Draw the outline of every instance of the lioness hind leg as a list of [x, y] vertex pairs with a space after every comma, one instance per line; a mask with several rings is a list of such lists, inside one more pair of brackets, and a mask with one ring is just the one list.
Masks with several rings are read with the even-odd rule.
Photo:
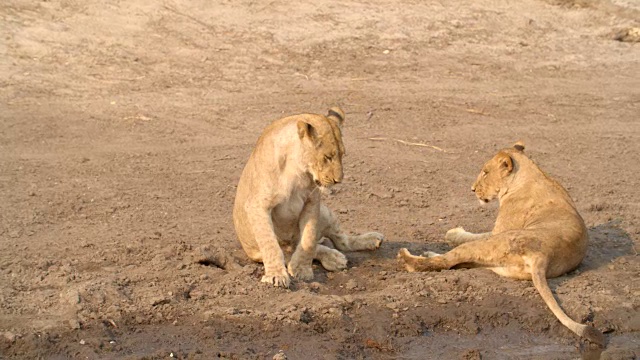
[[368, 233], [357, 235], [347, 235], [342, 233], [332, 234], [327, 234], [330, 239], [339, 250], [346, 251], [374, 250], [379, 248], [384, 240], [384, 236], [382, 234], [375, 232], [368, 232]]
[[486, 267], [503, 267], [511, 269], [522, 267], [523, 263], [522, 256], [511, 254], [510, 249], [509, 241], [514, 235], [507, 232], [493, 236], [484, 241], [475, 241], [464, 243], [450, 251], [439, 256], [435, 253], [430, 253], [426, 255], [429, 257], [411, 255], [407, 249], [401, 249], [397, 256], [400, 262], [404, 264], [406, 270], [411, 272], [418, 271], [438, 271], [452, 268], [454, 266], [463, 264], [475, 267], [477, 266]]
[[445, 235], [445, 240], [451, 244], [456, 246], [467, 242], [479, 240], [483, 240], [489, 238], [492, 234], [491, 232], [479, 233], [472, 233], [465, 231], [465, 229], [461, 227], [456, 227], [458, 228], [450, 229]]
[[321, 204], [319, 224], [320, 236], [328, 237], [339, 251], [344, 251], [374, 250], [380, 247], [380, 246], [384, 240], [384, 235], [376, 232], [370, 232], [358, 235], [349, 235], [345, 234], [340, 230], [339, 223], [337, 219], [330, 209]]
[[315, 259], [321, 262], [322, 266], [328, 271], [339, 271], [345, 269], [348, 261], [345, 255], [338, 251], [339, 250], [332, 249], [326, 246], [319, 244], [317, 247]]

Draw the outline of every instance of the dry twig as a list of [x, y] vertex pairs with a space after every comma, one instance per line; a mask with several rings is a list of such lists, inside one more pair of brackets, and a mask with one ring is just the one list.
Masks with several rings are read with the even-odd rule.
[[482, 115], [486, 116], [490, 115], [483, 110], [485, 109], [478, 109], [470, 108], [465, 110], [470, 113]]
[[106, 323], [107, 322], [115, 328], [119, 328], [118, 327], [115, 322], [111, 319], [106, 319]]
[[403, 140], [390, 138], [382, 137], [371, 137], [373, 138], [369, 138], [369, 140], [379, 141], [390, 140], [398, 142], [409, 146], [413, 146], [428, 147], [436, 150], [442, 152], [446, 152], [446, 150], [436, 146], [423, 143], [418, 143], [405, 141]]

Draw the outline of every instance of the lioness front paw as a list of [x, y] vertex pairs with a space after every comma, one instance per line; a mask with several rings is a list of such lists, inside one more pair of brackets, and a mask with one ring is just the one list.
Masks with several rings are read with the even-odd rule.
[[443, 255], [435, 252], [429, 251], [425, 251], [427, 252], [423, 252], [422, 256], [425, 257], [430, 258], [440, 256], [442, 256]]
[[370, 233], [363, 234], [362, 237], [363, 241], [366, 241], [366, 249], [370, 250], [374, 250], [379, 248], [383, 242], [384, 240], [384, 235], [380, 233], [376, 232], [368, 232]]
[[332, 271], [332, 272], [341, 270], [346, 269], [348, 261], [345, 255], [338, 251], [334, 249], [330, 249], [319, 258], [322, 265], [327, 271]]
[[288, 270], [289, 274], [297, 279], [305, 281], [312, 280], [314, 276], [313, 274], [313, 270], [311, 265], [307, 265], [295, 264], [289, 263]]
[[449, 229], [445, 235], [445, 240], [448, 241], [455, 242], [459, 240], [459, 236], [465, 233], [466, 233], [465, 229], [461, 227], [456, 227], [458, 228]]
[[284, 268], [279, 271], [266, 271], [264, 276], [262, 277], [261, 282], [269, 283], [277, 287], [289, 288], [290, 284], [290, 278], [285, 269]]

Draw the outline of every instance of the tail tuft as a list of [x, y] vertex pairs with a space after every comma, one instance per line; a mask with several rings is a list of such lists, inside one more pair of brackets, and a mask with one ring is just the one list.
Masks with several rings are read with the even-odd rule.
[[600, 331], [593, 327], [588, 325], [585, 325], [581, 336], [585, 338], [591, 342], [601, 346], [605, 346], [605, 336]]

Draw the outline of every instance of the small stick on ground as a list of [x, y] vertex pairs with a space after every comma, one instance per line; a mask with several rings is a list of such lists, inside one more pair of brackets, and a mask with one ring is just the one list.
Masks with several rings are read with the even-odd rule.
[[484, 109], [478, 109], [470, 108], [465, 110], [467, 111], [467, 112], [480, 115], [488, 116], [489, 114], [484, 111]]
[[367, 115], [367, 117], [366, 121], [369, 121], [374, 115], [374, 110], [376, 109], [371, 109], [373, 110], [368, 111], [366, 115]]
[[436, 146], [423, 143], [418, 143], [405, 141], [403, 140], [390, 138], [382, 137], [371, 137], [373, 138], [369, 138], [369, 140], [379, 141], [390, 140], [398, 142], [409, 146], [413, 146], [428, 147], [436, 150], [442, 152], [446, 152], [446, 150]]

